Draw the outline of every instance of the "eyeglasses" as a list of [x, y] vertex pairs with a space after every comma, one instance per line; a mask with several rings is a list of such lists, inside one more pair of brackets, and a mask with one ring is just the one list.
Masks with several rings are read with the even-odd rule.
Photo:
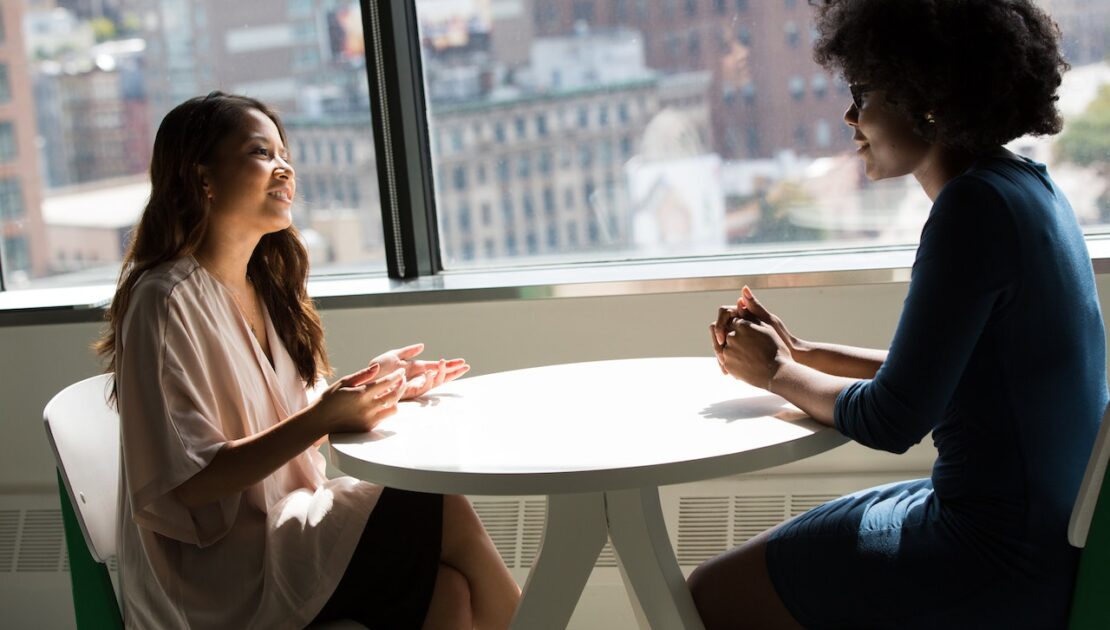
[[849, 85], [852, 101], [857, 110], [862, 108], [864, 95], [871, 91], [871, 85], [863, 83], [851, 83]]

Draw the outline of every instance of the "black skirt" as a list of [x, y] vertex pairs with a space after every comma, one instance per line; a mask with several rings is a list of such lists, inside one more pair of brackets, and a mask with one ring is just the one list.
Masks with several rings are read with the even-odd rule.
[[371, 629], [420, 629], [428, 610], [439, 567], [442, 538], [443, 496], [385, 488], [370, 516], [350, 561], [335, 591], [313, 623], [347, 619], [359, 622]]

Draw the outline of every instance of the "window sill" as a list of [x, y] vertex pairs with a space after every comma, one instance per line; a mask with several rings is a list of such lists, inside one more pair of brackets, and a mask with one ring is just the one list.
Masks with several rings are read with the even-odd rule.
[[[348, 308], [442, 304], [504, 300], [569, 298], [737, 290], [745, 284], [757, 289], [864, 285], [909, 282], [915, 247], [910, 246], [853, 250], [780, 252], [764, 255], [592, 263], [525, 268], [454, 271], [403, 282], [379, 276], [323, 277], [310, 280], [308, 289], [322, 310]], [[115, 288], [109, 284], [83, 287], [19, 290], [0, 293], [0, 326], [9, 326], [100, 321]], [[1096, 274], [1110, 274], [1110, 237], [1090, 236], [1087, 243]]]

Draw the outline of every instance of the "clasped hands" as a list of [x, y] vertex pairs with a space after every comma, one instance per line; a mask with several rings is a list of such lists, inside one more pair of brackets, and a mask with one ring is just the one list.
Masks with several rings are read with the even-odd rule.
[[735, 307], [727, 306], [720, 307], [716, 321], [709, 325], [714, 352], [722, 372], [755, 386], [770, 390], [775, 376], [783, 365], [794, 360], [794, 353], [800, 350], [804, 343], [790, 334], [782, 320], [765, 309], [749, 288], [745, 285]]

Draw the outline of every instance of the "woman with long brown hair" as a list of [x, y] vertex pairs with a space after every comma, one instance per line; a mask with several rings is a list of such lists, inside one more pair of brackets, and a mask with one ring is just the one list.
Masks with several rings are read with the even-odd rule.
[[181, 103], [164, 118], [156, 136], [151, 166], [152, 193], [125, 258], [106, 333], [97, 346], [115, 375], [113, 392], [121, 418], [120, 569], [124, 619], [129, 628], [296, 628], [318, 621], [351, 617], [373, 628], [507, 628], [520, 592], [466, 498], [388, 490], [346, 477], [326, 479], [323, 458], [313, 447], [332, 432], [366, 431], [397, 411], [397, 401], [418, 396], [468, 371], [464, 360], [419, 361], [420, 344], [381, 354], [365, 369], [337, 380], [310, 403], [307, 394], [329, 370], [321, 322], [306, 291], [308, 257], [290, 217], [297, 184], [281, 121], [265, 104], [249, 98], [216, 92]]

